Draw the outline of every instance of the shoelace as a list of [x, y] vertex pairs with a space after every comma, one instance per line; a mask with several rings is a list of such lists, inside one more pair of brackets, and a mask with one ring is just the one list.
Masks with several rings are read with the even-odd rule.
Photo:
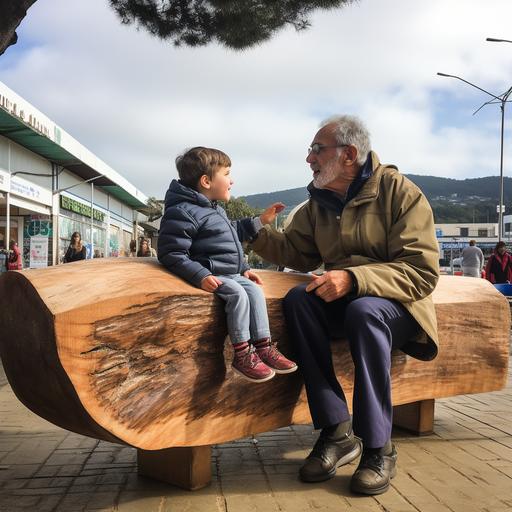
[[331, 440], [327, 437], [320, 436], [317, 440], [309, 456], [312, 457], [323, 458], [321, 457], [323, 454], [325, 449], [324, 448], [325, 444], [329, 443], [338, 442], [342, 441], [349, 440], [349, 435], [345, 434], [343, 439], [336, 441]]
[[250, 346], [248, 352], [241, 356], [242, 358], [242, 363], [244, 366], [248, 366], [252, 368], [253, 368], [257, 365], [259, 361], [259, 357], [257, 356], [255, 348], [252, 346]]
[[383, 456], [376, 453], [363, 452], [361, 459], [360, 466], [361, 466], [377, 470], [382, 470], [384, 466], [384, 461]]
[[261, 350], [266, 352], [265, 356], [271, 358], [269, 359], [275, 360], [279, 359], [280, 354], [279, 353], [276, 348], [272, 343], [268, 343], [270, 344], [266, 346], [259, 350]]

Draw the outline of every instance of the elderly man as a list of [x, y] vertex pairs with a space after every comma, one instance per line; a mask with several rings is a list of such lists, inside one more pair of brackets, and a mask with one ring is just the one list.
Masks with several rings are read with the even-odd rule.
[[[308, 482], [319, 482], [333, 477], [338, 467], [354, 460], [362, 453], [358, 468], [352, 477], [350, 487], [353, 492], [371, 495], [386, 492], [396, 471], [397, 452], [391, 442], [392, 410], [390, 379], [391, 351], [395, 348], [422, 360], [432, 360], [437, 354], [437, 326], [431, 294], [438, 280], [438, 251], [431, 208], [421, 191], [393, 166], [380, 164], [376, 154], [371, 151], [368, 131], [359, 119], [351, 116], [335, 116], [324, 121], [312, 141], [306, 159], [313, 172], [313, 182], [307, 187], [311, 198], [295, 215], [283, 233], [278, 233], [267, 226], [259, 230], [252, 248], [267, 260], [302, 271], [311, 271], [323, 264], [326, 272], [306, 284], [292, 289], [284, 299], [284, 310], [289, 332], [305, 382], [309, 406], [315, 428], [321, 429], [318, 440], [300, 470], [301, 480]], [[344, 393], [334, 373], [330, 341], [342, 337], [347, 340], [355, 367], [352, 421]]]

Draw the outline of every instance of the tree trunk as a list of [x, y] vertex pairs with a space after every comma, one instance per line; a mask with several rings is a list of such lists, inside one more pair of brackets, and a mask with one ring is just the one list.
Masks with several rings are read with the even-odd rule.
[[[183, 446], [207, 446], [298, 423], [310, 423], [310, 418], [300, 371], [287, 375], [279, 375], [265, 384], [254, 384], [237, 377], [231, 370], [232, 347], [225, 339], [227, 333], [222, 301], [214, 295], [193, 287], [167, 272], [157, 261], [142, 257], [90, 260], [41, 269], [5, 273], [0, 278], [0, 295], [3, 299], [0, 311], [0, 352], [9, 382], [20, 400], [37, 414], [66, 429], [98, 438], [125, 443], [143, 450], [159, 450]], [[506, 384], [509, 343], [510, 312], [507, 300], [486, 280], [443, 275], [434, 294], [440, 334], [439, 356], [432, 362], [417, 361], [398, 351], [393, 355], [392, 376], [393, 404], [398, 405], [462, 394], [499, 390]], [[291, 287], [310, 279], [308, 275], [272, 272], [259, 272], [263, 280], [273, 337], [285, 354], [292, 355], [282, 314], [281, 300]], [[333, 357], [336, 371], [350, 404], [352, 397], [353, 367], [346, 341], [333, 342]]]
[[17, 35], [15, 31], [26, 15], [27, 11], [37, 0], [0, 0], [0, 55], [2, 55], [9, 46], [15, 44], [17, 41]]

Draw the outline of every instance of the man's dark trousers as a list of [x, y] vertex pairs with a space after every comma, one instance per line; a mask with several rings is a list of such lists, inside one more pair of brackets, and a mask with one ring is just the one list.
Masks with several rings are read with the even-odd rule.
[[313, 292], [305, 292], [307, 283], [293, 288], [285, 297], [283, 305], [289, 334], [294, 347], [296, 360], [303, 375], [311, 414], [315, 428], [322, 428], [340, 423], [350, 418], [345, 396], [335, 374], [332, 361], [331, 340], [345, 337], [348, 341], [355, 368], [353, 403], [353, 432], [361, 438], [366, 448], [380, 448], [391, 438], [392, 412], [390, 371], [391, 363], [391, 350], [402, 346], [418, 332], [418, 324], [401, 304], [393, 300], [376, 297], [346, 297], [327, 303]]

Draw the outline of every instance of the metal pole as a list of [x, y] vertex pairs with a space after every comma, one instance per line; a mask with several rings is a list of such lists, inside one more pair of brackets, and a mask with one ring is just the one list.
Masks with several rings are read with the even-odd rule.
[[91, 245], [91, 259], [94, 258], [94, 250], [93, 229], [93, 207], [94, 187], [94, 183], [95, 182], [91, 181], [91, 214], [90, 219], [91, 223], [90, 227], [91, 237], [90, 235]]
[[10, 193], [8, 190], [6, 193], [6, 225], [5, 232], [6, 230], [5, 239], [5, 249], [9, 251], [10, 245]]
[[[502, 241], [503, 221], [504, 184], [503, 171], [504, 136], [504, 124], [505, 106], [509, 97], [512, 93], [512, 87], [509, 88], [503, 95], [497, 96], [486, 90], [458, 76], [439, 72], [436, 74], [443, 77], [453, 78], [457, 79], [487, 94], [496, 100], [499, 100], [501, 109], [501, 126], [500, 149], [500, 202], [498, 208], [498, 241]], [[488, 40], [497, 41], [494, 39], [488, 38]], [[481, 106], [483, 106], [491, 103], [488, 102]], [[478, 112], [479, 108], [475, 113]]]
[[504, 190], [503, 164], [504, 146], [504, 122], [505, 102], [502, 102], [501, 107], [501, 126], [500, 149], [500, 199], [498, 220], [499, 224], [498, 229], [498, 240], [500, 243], [502, 239], [503, 223], [503, 212]]
[[504, 196], [504, 179], [503, 172], [504, 150], [504, 131], [505, 109], [506, 104], [509, 97], [512, 93], [512, 87], [507, 91], [503, 94], [500, 107], [501, 107], [501, 126], [500, 149], [500, 200], [499, 223], [499, 241], [503, 240], [502, 239], [503, 233], [503, 218]]

